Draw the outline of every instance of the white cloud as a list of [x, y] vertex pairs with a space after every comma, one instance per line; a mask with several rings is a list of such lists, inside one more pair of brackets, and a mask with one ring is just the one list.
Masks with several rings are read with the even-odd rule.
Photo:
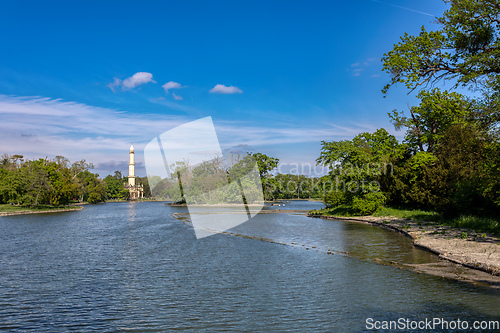
[[[142, 162], [142, 148], [151, 140], [161, 133], [195, 119], [191, 116], [173, 116], [162, 114], [137, 114], [105, 108], [96, 107], [80, 103], [40, 97], [20, 97], [0, 95], [0, 140], [3, 149], [0, 153], [21, 154], [27, 158], [54, 157], [61, 154], [73, 161], [84, 158], [88, 161], [96, 164], [108, 162], [113, 160], [119, 163], [127, 161], [130, 142], [135, 143], [137, 163]], [[362, 130], [373, 131], [377, 128], [376, 124], [369, 124], [363, 129], [358, 123], [342, 127], [338, 125], [324, 123], [319, 126], [310, 126], [299, 124], [277, 126], [271, 123], [264, 126], [252, 126], [247, 123], [228, 122], [216, 118], [215, 123], [222, 149], [239, 145], [260, 146], [271, 146], [279, 144], [314, 142], [318, 143], [322, 140], [334, 140], [351, 138]], [[159, 98], [149, 101], [194, 114], [200, 114], [198, 110]], [[99, 171], [103, 177], [106, 171]], [[108, 166], [101, 164], [103, 169]], [[105, 170], [112, 173], [115, 170]]]
[[170, 89], [178, 89], [182, 88], [181, 84], [173, 81], [169, 81], [162, 86], [167, 94], [168, 94]]
[[105, 86], [110, 88], [114, 93], [117, 88], [121, 86], [122, 90], [132, 89], [140, 85], [145, 84], [150, 82], [155, 83], [157, 82], [153, 80], [153, 74], [146, 72], [137, 72], [132, 76], [123, 80], [123, 81], [117, 78], [114, 78], [114, 81]]
[[143, 84], [145, 84], [151, 82], [155, 83], [157, 82], [153, 80], [153, 76], [151, 73], [145, 72], [137, 72], [131, 77], [127, 78], [123, 80], [122, 85], [123, 89], [131, 89]]
[[209, 90], [210, 93], [227, 94], [243, 93], [242, 92], [242, 90], [234, 86], [227, 86], [219, 84], [218, 83], [215, 87]]
[[173, 98], [176, 100], [183, 100], [183, 97], [175, 94], [176, 93], [172, 93]]
[[123, 81], [115, 77], [113, 82], [105, 86], [108, 87], [114, 92], [116, 92], [116, 88], [118, 88], [121, 84], [122, 82]]
[[184, 117], [159, 115], [137, 115], [126, 112], [91, 106], [85, 104], [40, 97], [19, 97], [0, 95], [0, 140], [3, 149], [0, 153], [22, 154], [29, 158], [62, 155], [74, 160], [84, 158], [94, 163], [123, 158], [123, 150], [127, 151], [131, 142], [137, 143], [139, 149], [141, 143], [149, 142], [150, 138], [187, 121]]
[[376, 58], [371, 57], [371, 58], [366, 59], [365, 61], [353, 63], [349, 66], [352, 68], [347, 69], [347, 71], [352, 73], [350, 74], [355, 77], [360, 76], [361, 76], [362, 72], [363, 72], [370, 67], [375, 63]]

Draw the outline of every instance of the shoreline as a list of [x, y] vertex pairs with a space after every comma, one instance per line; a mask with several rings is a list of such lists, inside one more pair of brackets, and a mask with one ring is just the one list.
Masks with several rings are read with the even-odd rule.
[[[361, 217], [340, 217], [324, 215], [308, 215], [309, 217], [335, 220], [352, 221], [350, 222], [369, 224], [400, 233], [413, 240], [413, 246], [436, 254], [451, 265], [434, 265], [430, 264], [408, 265], [413, 269], [419, 272], [452, 279], [476, 283], [481, 282], [500, 288], [500, 239], [492, 235], [480, 234], [473, 231], [440, 225], [430, 222], [416, 222], [393, 217], [375, 217], [371, 216]], [[471, 269], [476, 272], [465, 271], [459, 267]]]
[[[413, 271], [419, 274], [426, 274], [445, 279], [469, 283], [495, 289], [500, 291], [500, 239], [492, 236], [481, 236], [477, 241], [475, 236], [470, 236], [466, 239], [462, 239], [456, 236], [461, 236], [462, 229], [438, 225], [431, 222], [417, 222], [391, 217], [340, 217], [320, 215], [308, 215], [307, 211], [299, 210], [284, 211], [276, 210], [271, 210], [258, 213], [303, 214], [308, 217], [347, 221], [377, 226], [394, 232], [398, 232], [411, 239], [414, 247], [436, 254], [440, 260], [433, 262], [419, 264], [390, 261], [385, 261], [377, 258], [368, 260], [380, 265], [386, 265]], [[206, 230], [208, 231], [225, 235], [253, 239], [282, 245], [299, 246], [293, 243], [287, 244], [280, 241], [236, 233], [226, 230], [222, 231]], [[189, 213], [173, 213], [172, 216], [193, 228], [193, 226], [189, 221]], [[347, 253], [328, 250], [327, 254], [341, 254], [345, 256], [351, 256]], [[312, 246], [303, 245], [307, 250], [311, 249], [319, 251]]]
[[[490, 261], [487, 265], [478, 259], [472, 260], [460, 260], [452, 256], [452, 252], [445, 252], [441, 249], [422, 241], [424, 233], [432, 233], [443, 228], [458, 234], [461, 230], [436, 225], [432, 226], [434, 229], [429, 228], [430, 222], [427, 226], [427, 230], [416, 222], [389, 217], [384, 218], [380, 217], [339, 217], [319, 215], [309, 215], [303, 211], [279, 211], [273, 210], [272, 213], [298, 213], [310, 217], [334, 220], [343, 220], [358, 223], [368, 224], [384, 228], [394, 232], [398, 232], [411, 239], [414, 246], [438, 255], [440, 261], [418, 264], [374, 259], [366, 259], [379, 265], [385, 265], [408, 270], [421, 274], [422, 273], [440, 278], [469, 283], [495, 289], [500, 291], [500, 271]], [[285, 243], [281, 241], [237, 233], [226, 230], [220, 231], [207, 229], [207, 231], [224, 235], [251, 239], [284, 245], [299, 246], [308, 250], [321, 251], [316, 248], [307, 244]], [[493, 248], [487, 255], [498, 264], [500, 260], [500, 247], [498, 238], [485, 238], [483, 243], [476, 242]], [[438, 240], [443, 244], [443, 239], [447, 238], [446, 242], [454, 242], [459, 249], [464, 250], [463, 242], [471, 242], [471, 240], [458, 239], [451, 235], [444, 236], [440, 231]], [[190, 221], [188, 213], [173, 213], [172, 216], [183, 223], [193, 228], [194, 227]], [[325, 254], [339, 254], [345, 256], [352, 256], [347, 252], [328, 250]], [[415, 231], [415, 225], [419, 227]]]
[[48, 210], [32, 211], [28, 211], [8, 212], [0, 212], [0, 217], [5, 216], [26, 215], [30, 214], [51, 213], [63, 212], [76, 211], [83, 209], [83, 207], [81, 206], [77, 206], [73, 208], [53, 209]]
[[[194, 207], [208, 207], [223, 208], [227, 207], [232, 208], [241, 206], [241, 204], [238, 204], [226, 203], [224, 204], [189, 204], [189, 206]], [[188, 204], [185, 203], [181, 204], [171, 203], [167, 202], [163, 204], [167, 206], [178, 207], [188, 207]], [[245, 206], [250, 207], [260, 207], [263, 205], [259, 204], [245, 204]]]
[[167, 200], [163, 200], [149, 199], [144, 198], [144, 199], [131, 200], [127, 199], [109, 199], [104, 202], [105, 203], [110, 203], [131, 202], [162, 202]]

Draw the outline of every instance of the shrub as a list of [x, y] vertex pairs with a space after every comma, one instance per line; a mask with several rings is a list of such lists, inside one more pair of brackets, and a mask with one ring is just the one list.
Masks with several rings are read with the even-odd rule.
[[361, 215], [367, 215], [371, 214], [384, 205], [386, 201], [386, 198], [384, 194], [380, 192], [366, 193], [363, 197], [353, 197], [352, 207], [355, 211]]
[[327, 193], [324, 198], [324, 202], [327, 207], [335, 207], [343, 204], [347, 201], [344, 193], [340, 191], [332, 191], [328, 193]]

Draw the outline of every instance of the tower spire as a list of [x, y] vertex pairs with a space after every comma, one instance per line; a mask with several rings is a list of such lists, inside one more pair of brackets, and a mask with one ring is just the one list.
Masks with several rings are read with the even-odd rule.
[[129, 152], [129, 173], [128, 182], [129, 186], [135, 186], [135, 156], [133, 144], [131, 144]]
[[130, 195], [130, 199], [133, 200], [142, 199], [143, 197], [143, 188], [142, 184], [136, 185], [135, 176], [135, 154], [133, 144], [131, 144], [129, 151], [129, 170], [128, 183], [125, 188], [128, 188]]

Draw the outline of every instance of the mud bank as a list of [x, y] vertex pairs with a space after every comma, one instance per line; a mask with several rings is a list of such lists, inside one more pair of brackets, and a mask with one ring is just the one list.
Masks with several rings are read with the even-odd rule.
[[415, 222], [392, 217], [339, 217], [319, 215], [309, 215], [310, 217], [337, 220], [342, 220], [370, 224], [401, 233], [412, 239], [415, 246], [434, 253], [444, 260], [440, 263], [430, 264], [408, 265], [411, 269], [432, 275], [464, 281], [478, 283], [485, 283], [500, 289], [500, 239], [491, 235], [477, 233], [470, 230], [449, 227], [430, 222]]

